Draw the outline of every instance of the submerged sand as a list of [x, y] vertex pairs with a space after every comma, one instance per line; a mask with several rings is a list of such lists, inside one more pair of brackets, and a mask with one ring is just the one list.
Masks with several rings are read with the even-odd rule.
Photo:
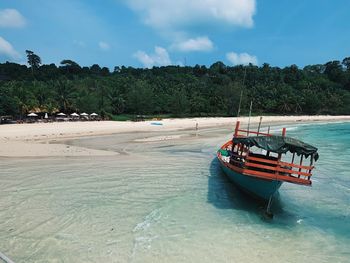
[[[161, 136], [139, 139], [138, 142], [144, 142], [170, 140], [180, 139], [184, 137], [183, 135], [168, 135], [166, 132], [182, 130], [196, 130], [197, 124], [199, 129], [221, 126], [232, 126], [233, 130], [235, 123], [238, 119], [244, 125], [248, 124], [249, 117], [242, 117], [238, 118], [196, 118], [174, 119], [165, 119], [160, 121], [126, 122], [105, 121], [91, 122], [69, 122], [22, 124], [0, 125], [0, 157], [42, 157], [65, 156], [102, 156], [115, 155], [119, 153], [109, 151], [92, 149], [81, 147], [65, 145], [61, 143], [52, 143], [52, 141], [68, 138], [76, 138], [90, 136], [108, 135], [120, 133], [147, 132], [162, 132]], [[281, 123], [305, 123], [317, 121], [324, 122], [344, 121], [350, 120], [350, 116], [263, 116], [263, 123], [265, 127], [268, 125], [277, 125]], [[260, 121], [260, 117], [250, 117], [251, 124], [256, 124]]]

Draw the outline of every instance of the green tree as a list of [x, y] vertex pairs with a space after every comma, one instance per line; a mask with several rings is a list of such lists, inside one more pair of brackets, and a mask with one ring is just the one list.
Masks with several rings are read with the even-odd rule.
[[174, 90], [173, 94], [171, 98], [171, 112], [175, 114], [176, 115], [180, 115], [188, 112], [189, 108], [189, 102], [185, 89], [182, 87], [177, 88], [179, 89]]
[[342, 69], [342, 65], [341, 65], [340, 61], [332, 61], [325, 64], [325, 70], [324, 72], [328, 77], [331, 81], [338, 83], [344, 83], [345, 81], [345, 75]]
[[109, 94], [109, 99], [111, 103], [112, 113], [113, 114], [117, 114], [115, 115], [121, 114], [124, 112], [126, 104], [126, 100], [125, 100], [123, 95], [121, 94], [117, 88], [112, 88]]
[[80, 73], [81, 69], [81, 68], [77, 62], [67, 59], [64, 60], [62, 60], [60, 64], [62, 65], [64, 70], [65, 70], [67, 74], [75, 74]]
[[15, 115], [18, 113], [17, 108], [17, 103], [15, 99], [11, 94], [11, 83], [9, 86], [8, 84], [6, 85], [0, 86], [0, 116], [3, 115]]
[[349, 72], [350, 70], [350, 57], [347, 57], [343, 59], [342, 63], [346, 68]]
[[76, 92], [73, 85], [72, 81], [69, 80], [64, 78], [62, 78], [54, 82], [55, 94], [56, 92], [57, 99], [57, 103], [59, 107], [60, 111], [67, 112], [65, 113], [75, 110], [74, 104], [74, 100], [76, 96]]
[[28, 50], [26, 50], [27, 58], [28, 63], [31, 67], [32, 74], [34, 75], [34, 70], [37, 70], [39, 67], [41, 63], [41, 58], [32, 51]]
[[154, 94], [150, 86], [147, 82], [140, 80], [139, 80], [132, 86], [127, 95], [127, 108], [131, 113], [138, 114], [152, 114], [153, 112], [154, 98]]
[[111, 73], [108, 68], [95, 64], [90, 67], [81, 67], [75, 62], [69, 59], [63, 60], [59, 68], [54, 64], [42, 65], [39, 57], [31, 51], [27, 50], [29, 67], [10, 62], [0, 63], [0, 112], [8, 114], [23, 115], [34, 109], [40, 109], [47, 112], [60, 110], [68, 113], [74, 111], [99, 112], [104, 116], [124, 113], [131, 114], [173, 114], [179, 116], [188, 116], [188, 114], [199, 116], [209, 115], [232, 116], [236, 114], [242, 89], [243, 93], [241, 112], [243, 115], [248, 113], [250, 101], [254, 99], [253, 108], [253, 114], [350, 114], [349, 106], [350, 82], [350, 57], [346, 57], [341, 61], [332, 61], [322, 65], [308, 65], [301, 69], [294, 65], [282, 68], [273, 67], [266, 63], [259, 67], [252, 65], [227, 66], [220, 62], [216, 62], [208, 68], [199, 65], [182, 67], [176, 66], [156, 67], [148, 69], [119, 66]]
[[16, 82], [18, 81], [10, 83], [13, 97], [16, 102], [17, 107], [20, 118], [21, 119], [31, 110], [37, 106], [37, 102], [35, 97], [32, 92], [29, 88], [30, 87], [30, 83], [22, 82]]

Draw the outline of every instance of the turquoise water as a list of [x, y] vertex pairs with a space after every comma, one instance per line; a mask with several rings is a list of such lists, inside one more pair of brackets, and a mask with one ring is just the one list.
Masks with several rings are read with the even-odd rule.
[[312, 188], [284, 183], [273, 206], [275, 218], [271, 221], [263, 220], [261, 206], [243, 194], [224, 176], [215, 158], [216, 149], [229, 138], [232, 130], [223, 128], [201, 130], [197, 136], [191, 132], [174, 132], [169, 134], [188, 134], [184, 139], [158, 142], [136, 142], [139, 138], [159, 136], [159, 133], [146, 133], [124, 134], [65, 141], [69, 144], [120, 152], [119, 156], [103, 157], [94, 157], [23, 159], [0, 159], [0, 251], [16, 262], [350, 262], [350, 169], [348, 165], [350, 158], [350, 123], [302, 125], [288, 129], [287, 134], [309, 142], [319, 148], [320, 157], [314, 175]]

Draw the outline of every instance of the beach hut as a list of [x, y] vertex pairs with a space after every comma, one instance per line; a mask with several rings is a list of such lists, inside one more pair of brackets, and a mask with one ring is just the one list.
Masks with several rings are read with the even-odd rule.
[[55, 115], [57, 116], [56, 121], [57, 121], [61, 122], [66, 120], [65, 116], [67, 115], [61, 112]]
[[92, 120], [96, 120], [98, 118], [98, 114], [97, 113], [94, 113], [90, 114], [90, 117]]
[[89, 118], [89, 114], [88, 114], [84, 112], [85, 113], [81, 113], [80, 116], [80, 118], [83, 120], [88, 120]]
[[79, 114], [78, 114], [74, 112], [75, 113], [70, 114], [70, 115], [72, 118], [72, 120], [78, 120], [79, 118]]
[[36, 118], [39, 116], [35, 113], [30, 113], [26, 116], [30, 118], [27, 119], [27, 122], [32, 123], [36, 121]]

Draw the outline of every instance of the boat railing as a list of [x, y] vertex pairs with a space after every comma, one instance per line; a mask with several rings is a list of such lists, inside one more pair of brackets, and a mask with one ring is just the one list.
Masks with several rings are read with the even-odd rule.
[[266, 174], [273, 178], [276, 177], [277, 180], [281, 180], [296, 183], [310, 185], [311, 183], [311, 178], [312, 174], [311, 172], [314, 168], [314, 166], [309, 166], [296, 164], [282, 161], [278, 160], [271, 160], [264, 158], [255, 157], [247, 155], [245, 158], [244, 166], [246, 167], [245, 172], [255, 175], [262, 175]]
[[281, 161], [276, 158], [271, 157], [269, 158], [265, 156], [262, 158], [252, 154], [247, 153], [243, 154], [244, 151], [240, 153], [231, 152], [231, 156], [230, 163], [235, 166], [243, 168], [244, 173], [252, 175], [269, 179], [273, 179], [291, 182], [301, 184], [311, 185], [311, 178], [312, 174], [311, 172], [314, 168], [314, 166], [300, 165], [298, 164]]
[[240, 134], [238, 133], [237, 135], [238, 137], [242, 137], [254, 135], [258, 136], [262, 135], [260, 136], [272, 136], [272, 134], [260, 132], [258, 132], [247, 130], [239, 129], [238, 132], [241, 132], [244, 134]]
[[[310, 166], [302, 165], [282, 161], [277, 158], [264, 156], [263, 158], [255, 156], [257, 155], [244, 151], [238, 152], [234, 152], [230, 151], [230, 159], [229, 163], [224, 164], [234, 170], [239, 169], [239, 172], [249, 176], [252, 176], [264, 179], [272, 180], [276, 180], [305, 185], [312, 185], [311, 177], [312, 175], [311, 171], [315, 168], [311, 164]], [[230, 141], [221, 148], [224, 149], [229, 149], [232, 145]], [[218, 153], [220, 160], [222, 154]]]
[[273, 135], [269, 133], [269, 129], [268, 132], [260, 132], [260, 125], [257, 131], [255, 131], [248, 129], [247, 130], [243, 129], [240, 128], [240, 121], [237, 121], [236, 124], [235, 130], [234, 137], [239, 137], [256, 136], [271, 136]]
[[[311, 182], [312, 170], [314, 169], [313, 162], [314, 157], [310, 155], [310, 165], [303, 165], [305, 155], [301, 155], [299, 164], [294, 163], [295, 153], [293, 153], [291, 162], [282, 161], [282, 155], [280, 152], [277, 157], [273, 156], [267, 150], [267, 154], [252, 153], [251, 148], [241, 144], [233, 144], [231, 140], [221, 147], [230, 152], [230, 161], [224, 165], [246, 175], [257, 177], [264, 179], [285, 181], [287, 182], [306, 185], [311, 185], [312, 181]], [[237, 121], [235, 130], [234, 137], [243, 137], [248, 136], [251, 134], [265, 136], [273, 136], [269, 133], [260, 132], [260, 124], [258, 130], [258, 131], [245, 130], [239, 128], [241, 122]], [[286, 129], [282, 128], [282, 136], [286, 136]]]

